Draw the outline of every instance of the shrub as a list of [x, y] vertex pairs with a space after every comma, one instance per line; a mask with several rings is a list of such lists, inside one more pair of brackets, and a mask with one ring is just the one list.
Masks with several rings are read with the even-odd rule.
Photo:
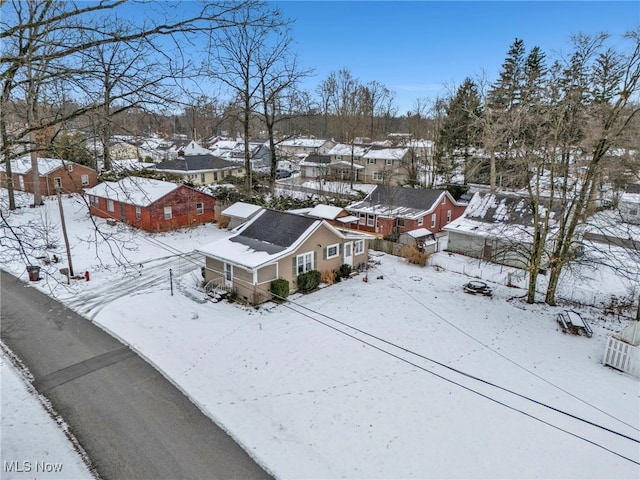
[[338, 271], [338, 275], [342, 278], [347, 278], [351, 275], [352, 268], [349, 264], [343, 264], [339, 267]]
[[218, 225], [220, 229], [226, 229], [228, 226], [230, 222], [231, 218], [227, 216], [223, 216], [221, 215], [218, 220]]
[[321, 282], [325, 284], [330, 285], [334, 284], [338, 280], [337, 277], [337, 271], [331, 270], [324, 270], [321, 274]]
[[313, 290], [319, 286], [321, 278], [320, 272], [316, 270], [311, 270], [307, 272], [297, 276], [297, 287], [299, 291], [303, 292], [309, 292]]
[[276, 279], [271, 282], [270, 287], [270, 291], [275, 295], [277, 299], [285, 298], [289, 296], [290, 290], [289, 281], [285, 279]]
[[414, 264], [425, 267], [428, 258], [428, 254], [421, 251], [414, 245], [410, 245], [403, 247], [401, 253], [402, 257], [406, 259], [410, 263]]

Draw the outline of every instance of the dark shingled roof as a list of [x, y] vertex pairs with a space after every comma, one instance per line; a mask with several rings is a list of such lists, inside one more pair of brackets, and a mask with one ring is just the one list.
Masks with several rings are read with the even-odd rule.
[[320, 220], [291, 213], [273, 210], [269, 209], [265, 209], [264, 213], [261, 214], [236, 236], [229, 239], [231, 241], [241, 243], [248, 246], [257, 251], [264, 251], [270, 254], [281, 252], [292, 245], [310, 227]]
[[386, 185], [378, 185], [359, 205], [365, 206], [371, 203], [399, 207], [405, 207], [417, 210], [430, 210], [438, 200], [444, 191], [442, 190], [401, 187], [390, 187]]
[[627, 187], [625, 190], [626, 193], [631, 193], [635, 194], [640, 193], [640, 183], [635, 183], [627, 186]]
[[305, 162], [314, 163], [330, 163], [331, 159], [331, 156], [327, 155], [315, 154], [309, 154], [304, 160]]
[[217, 170], [225, 168], [240, 168], [243, 166], [237, 163], [228, 161], [219, 157], [207, 154], [201, 155], [189, 155], [173, 160], [164, 161], [156, 165], [156, 169], [161, 170], [177, 170], [181, 171], [212, 170]]
[[[531, 204], [527, 197], [504, 194], [476, 193], [465, 213], [465, 218], [484, 223], [518, 225], [529, 226], [533, 225], [533, 213]], [[552, 222], [556, 222], [559, 218], [560, 206], [558, 202], [554, 202], [551, 212], [551, 218]], [[541, 214], [547, 210], [541, 204]]]

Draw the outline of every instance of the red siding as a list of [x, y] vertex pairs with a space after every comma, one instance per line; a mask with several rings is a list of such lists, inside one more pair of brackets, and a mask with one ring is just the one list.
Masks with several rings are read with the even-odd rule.
[[[114, 212], [107, 211], [107, 198], [98, 198], [99, 204], [96, 208], [90, 201], [90, 214], [104, 218], [112, 218], [138, 228], [149, 231], [164, 231], [211, 222], [215, 221], [215, 199], [209, 195], [205, 194], [186, 186], [180, 187], [147, 207], [140, 207], [140, 219], [136, 217], [136, 206], [114, 201]], [[164, 207], [171, 207], [171, 219], [164, 219]], [[203, 214], [197, 214], [197, 203], [203, 203]], [[122, 208], [124, 208], [124, 220], [122, 216]]]
[[[78, 164], [69, 164], [54, 171], [45, 176], [41, 175], [39, 176], [40, 193], [45, 196], [56, 194], [55, 178], [59, 178], [63, 192], [74, 192], [79, 193], [85, 188], [89, 188], [97, 185], [97, 173], [94, 169]], [[22, 190], [28, 192], [33, 193], [33, 173], [30, 171], [24, 174], [12, 173], [13, 185], [15, 190]], [[0, 179], [0, 185], [6, 188], [6, 173], [2, 172]], [[86, 175], [88, 183], [83, 186], [82, 181], [82, 175]], [[67, 169], [71, 166], [71, 172]], [[20, 177], [24, 179], [20, 183]], [[24, 184], [24, 189], [20, 186]]]

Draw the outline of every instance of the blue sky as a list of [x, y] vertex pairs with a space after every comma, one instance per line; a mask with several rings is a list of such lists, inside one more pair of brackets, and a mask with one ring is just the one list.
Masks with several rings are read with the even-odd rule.
[[446, 86], [459, 85], [466, 76], [477, 77], [485, 71], [487, 79], [494, 80], [514, 39], [523, 38], [527, 50], [538, 45], [548, 54], [570, 50], [570, 34], [608, 32], [617, 40], [623, 33], [640, 25], [640, 1], [619, 2], [577, 1], [562, 2], [548, 1], [529, 2], [441, 1], [286, 1], [271, 2], [280, 8], [285, 16], [294, 20], [295, 47], [302, 67], [315, 69], [315, 76], [306, 81], [304, 87], [312, 90], [333, 71], [346, 68], [363, 83], [376, 80], [395, 92], [400, 115], [415, 106], [415, 99], [432, 99], [447, 92]]

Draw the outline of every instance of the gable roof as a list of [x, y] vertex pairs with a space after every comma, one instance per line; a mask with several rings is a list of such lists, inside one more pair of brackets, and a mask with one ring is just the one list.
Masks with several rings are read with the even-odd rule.
[[[81, 166], [85, 168], [88, 168], [74, 162], [60, 159], [37, 157], [38, 169], [39, 176], [45, 176], [67, 165]], [[11, 169], [13, 174], [25, 174], [31, 171], [32, 167], [30, 155], [11, 160]], [[3, 161], [0, 165], [0, 171], [6, 171], [6, 166]]]
[[221, 215], [232, 217], [242, 218], [244, 219], [249, 218], [264, 208], [256, 205], [238, 201], [227, 208], [221, 212]]
[[115, 182], [103, 182], [85, 191], [86, 194], [141, 207], [147, 207], [180, 187], [189, 188], [169, 182], [146, 178], [132, 177], [127, 177]]
[[379, 216], [394, 218], [398, 217], [403, 218], [418, 218], [424, 216], [433, 210], [441, 200], [443, 196], [447, 196], [454, 205], [459, 205], [446, 190], [420, 189], [405, 187], [392, 187], [385, 185], [378, 185], [365, 199], [348, 206], [346, 210], [367, 213], [374, 213]]
[[309, 154], [301, 161], [300, 166], [312, 166], [318, 164], [329, 164], [331, 160], [330, 155], [314, 154]]
[[325, 219], [330, 220], [334, 220], [345, 210], [340, 207], [322, 204], [318, 204], [305, 214], [310, 217]]
[[262, 213], [257, 216], [255, 220], [247, 224], [245, 228], [240, 229], [237, 236], [231, 237], [229, 241], [241, 243], [258, 251], [264, 251], [270, 253], [277, 253], [282, 251], [293, 245], [309, 228], [319, 223], [318, 219], [303, 216], [275, 210], [265, 209]]
[[[443, 230], [466, 232], [485, 237], [498, 236], [508, 236], [519, 237], [530, 235], [533, 230], [533, 214], [527, 198], [522, 196], [476, 192], [470, 201], [463, 215], [446, 226]], [[551, 230], [555, 230], [557, 212], [553, 210], [549, 211], [541, 207], [540, 216], [549, 215]]]
[[192, 172], [218, 170], [228, 168], [240, 168], [237, 163], [228, 161], [216, 156], [207, 154], [205, 155], [190, 155], [177, 159], [164, 161], [156, 165], [156, 169], [168, 171], [187, 172]]

